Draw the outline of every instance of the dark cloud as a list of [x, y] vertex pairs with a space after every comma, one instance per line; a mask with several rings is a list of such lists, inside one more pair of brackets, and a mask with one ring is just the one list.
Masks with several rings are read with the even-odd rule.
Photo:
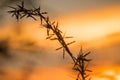
[[0, 56], [6, 58], [10, 58], [9, 49], [9, 40], [7, 39], [3, 40], [1, 40], [0, 43]]

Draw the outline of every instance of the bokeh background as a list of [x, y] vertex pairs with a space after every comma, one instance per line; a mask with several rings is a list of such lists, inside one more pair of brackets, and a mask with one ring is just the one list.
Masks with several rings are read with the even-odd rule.
[[[120, 51], [120, 0], [24, 0], [25, 4], [26, 7], [30, 9], [30, 8], [37, 7], [41, 6], [41, 10], [43, 11], [47, 11], [49, 16], [50, 16], [51, 21], [58, 21], [60, 29], [64, 32], [69, 36], [74, 36], [74, 38], [72, 39], [67, 40], [67, 42], [74, 40], [77, 42], [73, 44], [69, 46], [74, 54], [74, 56], [78, 54], [81, 46], [83, 46], [84, 53], [85, 52], [91, 51], [91, 53], [88, 57], [92, 59], [92, 61], [89, 66], [89, 67], [93, 72], [89, 75], [91, 75], [92, 80], [120, 80], [120, 57], [119, 59]], [[76, 74], [72, 69], [72, 61], [70, 57], [66, 54], [66, 56], [64, 60], [63, 61], [62, 55], [62, 51], [56, 51], [55, 49], [61, 46], [60, 45], [57, 41], [54, 41], [46, 40], [46, 29], [45, 29], [40, 25], [40, 21], [39, 20], [35, 21], [29, 18], [25, 18], [21, 20], [18, 22], [7, 13], [7, 10], [12, 10], [6, 6], [16, 6], [16, 4], [20, 4], [20, 0], [0, 0], [0, 80], [67, 80], [75, 80], [77, 72]]]

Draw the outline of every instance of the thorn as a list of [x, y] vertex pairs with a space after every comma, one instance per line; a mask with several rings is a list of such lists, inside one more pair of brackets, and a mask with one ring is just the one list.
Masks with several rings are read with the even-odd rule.
[[[75, 43], [75, 41], [73, 41], [69, 43], [66, 44], [69, 45], [73, 43]], [[64, 47], [60, 47], [55, 50], [58, 50], [63, 48]]]
[[21, 16], [20, 19], [21, 19], [27, 15], [25, 14]]
[[9, 6], [8, 5], [9, 8], [16, 9], [16, 8]]
[[65, 49], [63, 47], [63, 60], [65, 57]]
[[50, 29], [48, 27], [47, 29], [47, 36], [49, 36], [49, 33]]
[[69, 43], [66, 44], [69, 45], [73, 43], [75, 43], [75, 41], [73, 41]]
[[52, 40], [58, 40], [58, 38], [51, 38], [53, 39], [49, 39]]
[[56, 24], [55, 23], [55, 22], [56, 21], [52, 22], [52, 25]]
[[22, 1], [22, 6], [24, 9], [24, 1]]
[[43, 12], [40, 14], [49, 14], [47, 12]]
[[58, 50], [62, 48], [64, 47], [60, 47], [55, 50]]
[[83, 56], [85, 57], [91, 53], [90, 51]]

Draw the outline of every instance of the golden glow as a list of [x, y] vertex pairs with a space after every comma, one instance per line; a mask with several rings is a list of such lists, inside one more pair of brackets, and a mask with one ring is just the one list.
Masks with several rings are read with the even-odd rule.
[[120, 78], [120, 71], [119, 67], [115, 66], [111, 66], [113, 65], [109, 66], [104, 66], [103, 68], [103, 66], [96, 68], [99, 70], [95, 70], [95, 74], [93, 76], [93, 80], [119, 80]]
[[[37, 67], [33, 69], [34, 71], [30, 73], [32, 74], [28, 74], [28, 80], [41, 80], [39, 79], [44, 80], [49, 80], [47, 79], [52, 80], [56, 80], [54, 79], [61, 80], [67, 80], [65, 79], [71, 80], [75, 80], [76, 76], [73, 72], [72, 74], [69, 70], [67, 70], [61, 66], [63, 68], [57, 67]], [[104, 67], [100, 66], [102, 67], [97, 67], [97, 69], [95, 69], [93, 73], [95, 73], [91, 76], [92, 80], [120, 80], [120, 71], [119, 67], [114, 67], [116, 66], [108, 67], [110, 66], [106, 67]], [[8, 76], [7, 74], [6, 79], [10, 79], [15, 80], [24, 79], [24, 76], [22, 75], [26, 74], [23, 72], [25, 72], [23, 69], [23, 71], [20, 69], [15, 68], [13, 72], [13, 68], [9, 68], [8, 70], [7, 68]], [[74, 77], [70, 76], [71, 73], [72, 75], [73, 73]], [[1, 79], [1, 75], [0, 77]]]
[[111, 79], [105, 78], [95, 78], [92, 80], [109, 80]]
[[[86, 43], [84, 46], [86, 47], [86, 46], [90, 48], [91, 47], [97, 49], [99, 49], [99, 47], [103, 48], [105, 46], [111, 46], [114, 44], [120, 44], [120, 6], [111, 6], [113, 7], [109, 7], [103, 8], [99, 10], [91, 10], [80, 13], [80, 12], [69, 15], [64, 17], [61, 22], [60, 24], [62, 25], [61, 28], [65, 33], [66, 31], [68, 35], [70, 35], [74, 36], [74, 39], [79, 42], [82, 41]], [[23, 23], [24, 27], [22, 27], [22, 35], [17, 36], [13, 36], [16, 34], [11, 30], [7, 30], [4, 32], [5, 31], [0, 32], [5, 34], [0, 34], [0, 38], [3, 37], [8, 36], [8, 35], [13, 37], [11, 41], [14, 42], [10, 44], [14, 45], [15, 48], [17, 44], [21, 45], [20, 44], [19, 42], [23, 39], [34, 40], [32, 41], [36, 40], [38, 45], [45, 47], [46, 47], [48, 51], [49, 51], [51, 47], [55, 46], [60, 47], [55, 43], [51, 41], [47, 42], [46, 37], [45, 29], [39, 27], [38, 22], [34, 22], [32, 21], [29, 23]], [[68, 75], [67, 71], [64, 69], [54, 68], [56, 69], [49, 67], [51, 68], [46, 69], [46, 68], [41, 71], [41, 69], [35, 69], [35, 71], [30, 77], [28, 80], [75, 80], [69, 76]], [[120, 69], [118, 65], [117, 68], [113, 66], [112, 67], [106, 66], [107, 67], [100, 66], [101, 67], [95, 68], [94, 68], [93, 72], [96, 73], [92, 75], [92, 80], [120, 80]], [[18, 72], [20, 71], [16, 71], [16, 73], [12, 72], [14, 73], [7, 77], [17, 78], [13, 76], [17, 73], [20, 75]], [[109, 55], [113, 55], [114, 54], [109, 54], [107, 53], [109, 57]], [[51, 50], [53, 50], [57, 47], [55, 47]], [[104, 55], [102, 52], [100, 55]], [[17, 77], [21, 77], [23, 76], [18, 76], [17, 74]], [[33, 46], [32, 48], [29, 49], [33, 49]], [[78, 46], [77, 51], [79, 48]], [[115, 51], [111, 52], [114, 53], [114, 52]], [[120, 50], [116, 51], [117, 52]], [[55, 53], [54, 55], [56, 55]], [[96, 53], [95, 55], [97, 55]], [[102, 63], [104, 63], [103, 61]], [[13, 78], [12, 80], [14, 80]], [[75, 47], [76, 49], [76, 46]]]
[[102, 74], [110, 76], [115, 76], [115, 74], [116, 74], [114, 70], [107, 70]]
[[115, 76], [115, 80], [120, 80], [120, 72], [119, 74]]
[[65, 17], [63, 22], [62, 20], [61, 23], [63, 23], [63, 29], [66, 29], [64, 30], [68, 32], [66, 33], [69, 33], [73, 35], [75, 35], [75, 37], [76, 37], [80, 40], [90, 40], [96, 38], [97, 38], [108, 35], [109, 34], [116, 32], [120, 32], [120, 22], [119, 24], [120, 18], [120, 10], [119, 12], [120, 6], [113, 6], [115, 7], [103, 8], [100, 10], [90, 11], [86, 13], [86, 12], [81, 13], [81, 12], [75, 14], [75, 13], [68, 16], [70, 17]]

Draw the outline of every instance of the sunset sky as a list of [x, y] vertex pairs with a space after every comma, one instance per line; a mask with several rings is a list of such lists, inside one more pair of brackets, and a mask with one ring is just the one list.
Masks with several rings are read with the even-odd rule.
[[[92, 80], [120, 80], [120, 57], [119, 59], [120, 51], [120, 1], [118, 0], [24, 0], [25, 4], [28, 8], [41, 6], [42, 11], [47, 11], [49, 16], [52, 21], [58, 21], [60, 29], [69, 36], [75, 37], [66, 41], [69, 42], [74, 40], [77, 41], [69, 46], [74, 55], [78, 55], [80, 47], [83, 46], [83, 48], [84, 52], [91, 51], [91, 53], [89, 56], [92, 60], [88, 68], [92, 70], [91, 76]], [[1, 0], [0, 3], [0, 48], [4, 45], [8, 47], [4, 50], [6, 50], [4, 54], [3, 54], [0, 49], [0, 80], [75, 80], [76, 78], [76, 74], [72, 69], [73, 65], [70, 56], [66, 55], [65, 59], [62, 58], [62, 50], [56, 51], [55, 49], [60, 47], [60, 44], [56, 41], [54, 41], [46, 40], [46, 29], [45, 29], [40, 25], [39, 20], [35, 21], [29, 18], [23, 19], [19, 21], [21, 22], [16, 22], [15, 18], [11, 18], [11, 15], [8, 14], [7, 11], [10, 10], [7, 6], [15, 6], [15, 4], [20, 4], [19, 0]]]

